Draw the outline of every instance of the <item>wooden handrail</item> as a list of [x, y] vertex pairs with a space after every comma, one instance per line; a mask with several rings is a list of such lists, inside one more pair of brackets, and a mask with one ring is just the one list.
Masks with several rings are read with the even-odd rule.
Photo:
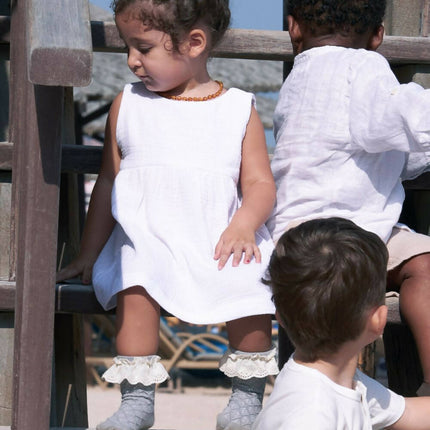
[[69, 0], [59, 5], [58, 0], [28, 0], [28, 5], [26, 9], [28, 24], [27, 50], [28, 54], [28, 78], [34, 84], [53, 86], [86, 86], [91, 82], [92, 72], [92, 58], [93, 54], [89, 13], [89, 5], [87, 0]]
[[[292, 61], [293, 53], [289, 39], [288, 32], [278, 31], [230, 29], [222, 42], [214, 52], [214, 56], [227, 58], [232, 57], [238, 58], [286, 61]], [[423, 37], [385, 36], [384, 41], [378, 51], [392, 64], [430, 64], [430, 38]], [[125, 52], [124, 44], [120, 38], [113, 22], [91, 21], [91, 30], [93, 50], [97, 52]], [[9, 35], [10, 19], [6, 16], [0, 16], [0, 45], [9, 44]]]

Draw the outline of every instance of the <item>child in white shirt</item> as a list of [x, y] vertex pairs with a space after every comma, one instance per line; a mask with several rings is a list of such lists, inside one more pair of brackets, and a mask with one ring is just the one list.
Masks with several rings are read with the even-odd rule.
[[295, 352], [277, 377], [273, 391], [254, 425], [253, 430], [373, 430], [386, 428], [404, 430], [430, 430], [430, 397], [405, 398], [396, 394], [357, 370], [358, 355], [362, 348], [379, 337], [385, 327], [387, 308], [384, 303], [385, 297], [386, 269], [388, 254], [386, 247], [377, 235], [362, 229], [351, 221], [340, 218], [327, 218], [307, 221], [281, 235], [270, 261], [266, 283], [271, 286], [279, 322], [283, 325], [296, 348]]
[[400, 292], [401, 312], [414, 334], [423, 370], [424, 380], [417, 394], [430, 395], [430, 260], [430, 237], [413, 232], [398, 222], [404, 199], [404, 193], [400, 177], [423, 170], [430, 146], [430, 92], [413, 83], [401, 85], [392, 72], [387, 61], [375, 51], [382, 42], [385, 0], [335, 0], [328, 2], [317, 0], [290, 0], [288, 4], [288, 20], [290, 36], [296, 55], [293, 68], [282, 88], [274, 119], [276, 139], [277, 143], [272, 163], [272, 168], [277, 186], [277, 205], [268, 224], [275, 241], [289, 228], [307, 219], [333, 217], [348, 218], [363, 228], [377, 234], [387, 245], [389, 251], [388, 272], [388, 288]]

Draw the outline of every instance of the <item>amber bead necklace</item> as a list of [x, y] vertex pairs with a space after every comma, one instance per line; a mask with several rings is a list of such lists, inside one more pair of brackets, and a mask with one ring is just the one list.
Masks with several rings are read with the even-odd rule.
[[219, 81], [214, 81], [219, 85], [219, 89], [216, 92], [203, 97], [187, 97], [183, 96], [167, 95], [162, 95], [161, 93], [162, 96], [168, 99], [179, 101], [183, 101], [192, 102], [190, 101], [198, 102], [210, 100], [216, 98], [221, 95], [222, 92], [224, 87], [223, 82]]

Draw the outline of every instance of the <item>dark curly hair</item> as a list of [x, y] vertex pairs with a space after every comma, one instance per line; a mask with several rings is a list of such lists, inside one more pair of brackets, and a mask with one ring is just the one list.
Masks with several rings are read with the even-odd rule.
[[358, 34], [362, 34], [369, 30], [373, 30], [382, 24], [386, 7], [386, 0], [288, 0], [287, 5], [287, 13], [292, 16], [298, 21], [305, 23], [314, 35], [329, 34], [340, 32], [344, 32], [349, 33], [353, 31]]
[[267, 278], [262, 281], [271, 287], [274, 302], [279, 316], [292, 342], [297, 346], [308, 361], [312, 362], [327, 355], [333, 354], [346, 342], [357, 338], [363, 331], [368, 313], [372, 308], [383, 304], [385, 299], [386, 277], [386, 268], [388, 257], [386, 246], [376, 234], [364, 230], [349, 220], [338, 218], [309, 220], [284, 233], [279, 240], [268, 265]]
[[130, 6], [136, 6], [138, 17], [148, 27], [167, 33], [171, 38], [174, 50], [178, 51], [182, 38], [186, 34], [199, 22], [204, 23], [210, 31], [211, 35], [210, 48], [212, 49], [221, 39], [230, 25], [230, 19], [231, 15], [229, 7], [229, 0], [112, 0], [111, 7], [116, 15], [122, 13]]

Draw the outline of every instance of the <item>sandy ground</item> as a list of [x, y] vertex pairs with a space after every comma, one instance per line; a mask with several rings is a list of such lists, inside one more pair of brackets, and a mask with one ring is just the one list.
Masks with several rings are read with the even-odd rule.
[[[230, 392], [227, 380], [213, 381], [195, 381], [189, 386], [184, 384], [182, 390], [165, 388], [159, 388], [156, 393], [155, 408], [155, 423], [153, 428], [159, 430], [215, 430], [216, 416], [227, 404]], [[88, 397], [88, 407], [89, 425], [91, 429], [112, 414], [120, 405], [120, 394], [117, 387], [103, 389], [98, 386], [89, 386], [87, 391]], [[269, 384], [266, 390], [268, 395], [272, 389]]]

